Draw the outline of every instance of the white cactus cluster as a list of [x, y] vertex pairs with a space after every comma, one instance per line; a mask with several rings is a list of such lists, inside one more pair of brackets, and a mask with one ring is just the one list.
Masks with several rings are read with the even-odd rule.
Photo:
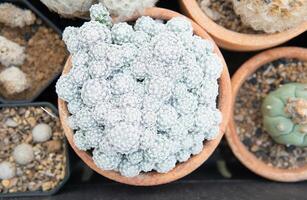
[[164, 23], [160, 20], [155, 20], [149, 17], [137, 18], [134, 27], [124, 22], [113, 25], [102, 4], [98, 4], [91, 7], [92, 19], [79, 28], [69, 27], [64, 30], [63, 38], [72, 56], [72, 68], [69, 73], [61, 76], [56, 85], [56, 90], [60, 98], [66, 101], [71, 115], [68, 120], [71, 128], [75, 130], [74, 141], [78, 148], [85, 151], [93, 151], [93, 159], [97, 166], [105, 170], [114, 170], [120, 172], [123, 176], [132, 177], [142, 172], [156, 171], [162, 173], [166, 173], [174, 168], [177, 162], [186, 162], [191, 156], [201, 152], [204, 140], [213, 140], [219, 133], [219, 128], [222, 118], [221, 114], [217, 107], [216, 100], [219, 88], [217, 80], [220, 76], [223, 68], [222, 62], [214, 52], [212, 43], [194, 35], [191, 23], [183, 17], [174, 18]]
[[255, 30], [264, 31], [268, 33], [282, 32], [290, 28], [294, 27], [307, 20], [307, 0], [232, 0], [233, 2], [235, 12], [241, 17], [242, 22], [250, 26]]
[[65, 17], [85, 17], [89, 9], [93, 4], [97, 3], [101, 3], [110, 11], [111, 15], [117, 16], [121, 18], [130, 16], [136, 12], [142, 13], [144, 9], [154, 6], [158, 0], [41, 0], [41, 2], [45, 4], [49, 9], [54, 11], [60, 14]]
[[34, 24], [36, 17], [32, 12], [32, 11], [26, 9], [22, 9], [10, 3], [1, 3], [0, 6], [0, 23], [2, 23], [6, 25], [7, 26], [14, 27], [18, 27], [23, 28], [21, 27], [28, 26]]

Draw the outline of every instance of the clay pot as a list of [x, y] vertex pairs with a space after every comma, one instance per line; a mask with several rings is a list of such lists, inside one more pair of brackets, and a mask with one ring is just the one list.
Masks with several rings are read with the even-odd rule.
[[[67, 105], [63, 100], [59, 99], [59, 107], [60, 117], [67, 139], [74, 150], [78, 155], [87, 165], [98, 173], [108, 178], [125, 184], [143, 186], [150, 186], [163, 184], [171, 182], [183, 177], [190, 173], [200, 166], [204, 162], [206, 161], [216, 148], [220, 141], [226, 129], [229, 117], [230, 117], [231, 93], [230, 79], [227, 67], [222, 55], [215, 44], [215, 51], [223, 61], [224, 68], [219, 82], [220, 86], [219, 91], [219, 99], [218, 104], [223, 116], [223, 120], [220, 126], [220, 131], [216, 139], [205, 142], [202, 152], [192, 157], [186, 162], [178, 164], [174, 169], [169, 172], [164, 174], [155, 172], [144, 173], [132, 178], [125, 177], [114, 171], [106, 171], [99, 168], [95, 165], [91, 156], [87, 152], [79, 150], [75, 145], [73, 139], [73, 130], [67, 125], [67, 117], [70, 115], [67, 109]], [[169, 20], [174, 17], [181, 16], [179, 13], [165, 9], [159, 8], [148, 8], [143, 15], [150, 16], [157, 19]], [[195, 33], [205, 39], [213, 41], [209, 35], [199, 26], [196, 23], [192, 22]], [[72, 66], [70, 57], [64, 68], [63, 74], [68, 73]]]
[[[249, 169], [255, 173], [265, 178], [272, 180], [284, 182], [292, 182], [306, 180], [307, 178], [307, 165], [299, 168], [291, 169], [283, 169], [268, 165], [256, 157], [253, 153], [249, 151], [241, 141], [236, 131], [236, 126], [234, 116], [231, 116], [228, 126], [226, 134], [226, 138], [233, 152], [238, 159]], [[234, 106], [235, 100], [237, 95], [240, 88], [247, 78], [263, 65], [282, 58], [295, 58], [303, 61], [307, 61], [307, 49], [294, 47], [285, 47], [281, 48], [277, 48], [263, 52], [253, 57], [243, 64], [235, 74], [232, 78], [232, 85], [233, 99], [232, 106]]]
[[276, 46], [285, 42], [299, 35], [307, 30], [307, 21], [298, 26], [283, 32], [271, 34], [248, 34], [240, 33], [227, 29], [220, 25], [215, 22], [204, 13], [198, 4], [196, 0], [179, 0], [183, 12], [197, 23], [209, 33], [220, 47], [230, 50], [239, 51], [252, 51], [264, 49]]

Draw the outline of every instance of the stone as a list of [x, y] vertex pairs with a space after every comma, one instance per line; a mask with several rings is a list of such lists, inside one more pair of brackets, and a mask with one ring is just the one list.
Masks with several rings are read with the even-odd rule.
[[60, 140], [53, 140], [46, 142], [42, 145], [45, 146], [48, 152], [50, 153], [55, 152], [59, 152], [61, 150], [62, 146], [62, 144]]

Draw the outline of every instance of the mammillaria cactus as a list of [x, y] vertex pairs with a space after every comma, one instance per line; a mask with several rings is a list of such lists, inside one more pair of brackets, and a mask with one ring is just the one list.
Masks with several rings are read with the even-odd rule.
[[41, 2], [45, 4], [48, 8], [60, 14], [65, 17], [85, 17], [90, 7], [94, 4], [98, 2], [102, 3], [111, 13], [113, 15], [121, 17], [126, 17], [131, 15], [135, 12], [142, 12], [146, 8], [154, 6], [158, 0], [119, 0], [121, 1], [115, 0], [41, 0]]
[[293, 27], [294, 27], [307, 20], [307, 0], [232, 0], [233, 2], [235, 12], [240, 15], [242, 22], [250, 26], [255, 30], [260, 30], [269, 33], [281, 32]]
[[306, 139], [307, 131], [307, 84], [297, 83], [289, 83], [270, 93], [265, 99], [262, 106], [263, 124], [265, 129], [272, 137], [277, 143], [288, 145], [292, 145], [306, 147], [307, 145], [307, 137]]
[[43, 123], [39, 123], [41, 124], [38, 124], [34, 127], [32, 131], [33, 141], [38, 142], [44, 142], [48, 140], [52, 137], [52, 131], [51, 127], [47, 124]]
[[27, 77], [25, 73], [21, 71], [18, 67], [13, 66], [3, 70], [0, 74], [0, 85], [3, 85], [3, 87], [9, 95], [10, 94], [16, 94], [21, 92], [29, 88], [30, 86], [30, 82]]
[[21, 9], [10, 3], [1, 3], [0, 6], [0, 14], [1, 12], [0, 19], [0, 23], [2, 23], [8, 26], [13, 27], [19, 27], [21, 28], [25, 26], [31, 25], [35, 22], [36, 18], [34, 14], [29, 10], [25, 10]]
[[14, 42], [7, 39], [7, 38], [0, 36], [0, 63], [5, 66], [7, 67], [11, 65], [18, 65], [16, 66], [22, 65], [26, 57], [24, 50], [25, 48]]
[[13, 156], [15, 160], [18, 164], [23, 165], [27, 164], [33, 161], [34, 157], [34, 154], [32, 146], [28, 144], [23, 143], [17, 146], [16, 146], [13, 152]]
[[16, 169], [14, 165], [9, 162], [8, 162], [5, 161], [0, 163], [0, 179], [6, 180], [4, 179], [10, 179], [14, 177], [16, 173]]
[[[223, 68], [221, 61], [213, 51], [213, 44], [194, 35], [191, 23], [183, 17], [174, 18], [164, 23], [148, 17], [137, 18], [134, 27], [124, 22], [113, 25], [102, 4], [98, 4], [91, 7], [92, 19], [79, 28], [68, 27], [63, 34], [63, 38], [71, 52], [72, 58], [72, 67], [69, 73], [61, 76], [56, 85], [58, 96], [68, 103], [68, 108], [72, 115], [69, 118], [69, 125], [76, 131], [74, 135], [74, 144], [81, 150], [93, 150], [93, 159], [96, 165], [105, 170], [114, 170], [120, 172], [122, 176], [133, 177], [142, 172], [156, 171], [162, 173], [166, 173], [173, 169], [178, 162], [185, 162], [193, 155], [199, 154], [203, 147], [204, 140], [213, 140], [219, 133], [219, 126], [221, 122], [221, 114], [216, 105], [216, 98], [218, 94], [218, 85], [217, 80], [220, 76]], [[83, 30], [95, 35], [85, 40]], [[203, 86], [212, 92], [209, 96]], [[207, 84], [213, 81], [217, 84]]]

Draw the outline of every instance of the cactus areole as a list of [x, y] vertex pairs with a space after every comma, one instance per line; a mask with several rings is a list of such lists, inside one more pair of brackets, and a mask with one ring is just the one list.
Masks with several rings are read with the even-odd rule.
[[307, 145], [307, 84], [297, 83], [290, 83], [283, 86], [272, 92], [265, 98], [262, 106], [263, 122], [264, 128], [272, 137], [277, 143], [288, 145], [293, 145], [297, 146], [306, 147]]

